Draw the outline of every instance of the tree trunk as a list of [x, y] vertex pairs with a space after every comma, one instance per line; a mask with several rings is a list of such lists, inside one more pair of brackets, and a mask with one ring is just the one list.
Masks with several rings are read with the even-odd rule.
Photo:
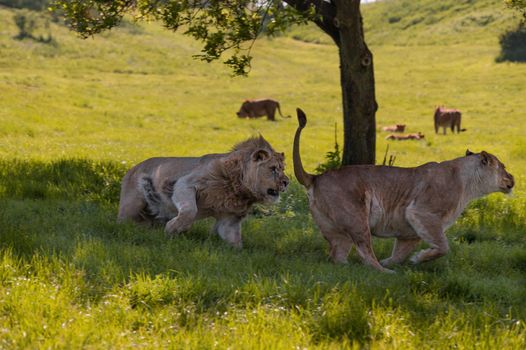
[[313, 21], [321, 29], [333, 39], [339, 49], [340, 65], [340, 78], [342, 91], [344, 138], [342, 165], [358, 164], [375, 164], [375, 149], [376, 135], [375, 114], [378, 107], [375, 98], [375, 86], [372, 54], [365, 43], [364, 38], [362, 18], [360, 10], [360, 0], [286, 0], [284, 1], [301, 12], [306, 12], [313, 6], [318, 15]]
[[376, 135], [375, 114], [378, 107], [375, 98], [375, 87], [372, 55], [364, 40], [362, 17], [360, 11], [360, 0], [335, 0], [336, 10], [335, 24], [339, 32], [339, 39], [340, 75], [342, 92], [343, 108], [344, 139], [342, 165], [361, 164], [375, 164], [375, 149]]

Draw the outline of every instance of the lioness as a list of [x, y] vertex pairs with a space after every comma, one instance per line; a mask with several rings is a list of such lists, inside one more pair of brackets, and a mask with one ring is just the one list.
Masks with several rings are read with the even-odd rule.
[[216, 220], [213, 231], [233, 246], [242, 247], [241, 222], [253, 204], [277, 202], [279, 195], [288, 186], [289, 180], [284, 173], [284, 154], [275, 152], [269, 143], [262, 136], [249, 139], [236, 145], [231, 152], [222, 154], [209, 154], [201, 157], [183, 158], [173, 157], [148, 159], [130, 169], [122, 181], [118, 220], [130, 220], [140, 223], [150, 223], [159, 222], [165, 224], [165, 231], [168, 235], [173, 236], [189, 229], [195, 220], [213, 216]]
[[404, 132], [405, 130], [406, 125], [404, 124], [395, 124], [397, 125], [393, 125], [382, 127], [382, 131], [393, 132]]
[[[351, 248], [354, 244], [363, 262], [385, 272], [393, 272], [385, 267], [403, 262], [421, 240], [427, 243], [430, 247], [419, 252], [411, 260], [414, 264], [435, 259], [446, 254], [448, 250], [448, 243], [444, 231], [453, 224], [468, 203], [472, 200], [493, 192], [509, 193], [514, 185], [513, 176], [506, 171], [504, 165], [494, 156], [483, 151], [477, 154], [467, 151], [466, 156], [439, 163], [429, 163], [413, 168], [366, 165], [345, 166], [337, 170], [332, 170], [316, 176], [306, 173], [302, 165], [299, 146], [301, 130], [306, 126], [306, 115], [298, 108], [299, 126], [295, 135], [293, 153], [294, 169], [295, 175], [299, 182], [307, 188], [311, 213], [321, 232], [330, 245], [330, 256], [336, 263], [346, 263]], [[372, 249], [371, 234], [380, 237], [395, 237], [396, 241], [391, 256], [379, 263]]]
[[400, 135], [390, 134], [384, 139], [389, 140], [420, 140], [425, 138], [425, 135], [420, 132], [416, 133], [404, 134]]
[[466, 131], [466, 129], [461, 129], [461, 111], [454, 109], [447, 109], [441, 106], [440, 106], [435, 109], [434, 118], [435, 133], [438, 133], [439, 127], [443, 127], [443, 133], [445, 136], [447, 127], [451, 128], [451, 131], [454, 132], [455, 127], [458, 133], [462, 131]]
[[261, 117], [266, 115], [268, 120], [275, 121], [275, 113], [277, 108], [279, 113], [282, 118], [290, 118], [290, 116], [284, 117], [281, 112], [279, 102], [275, 100], [269, 99], [259, 99], [257, 100], [245, 100], [242, 104], [239, 111], [235, 113], [237, 113], [238, 118], [254, 118]]

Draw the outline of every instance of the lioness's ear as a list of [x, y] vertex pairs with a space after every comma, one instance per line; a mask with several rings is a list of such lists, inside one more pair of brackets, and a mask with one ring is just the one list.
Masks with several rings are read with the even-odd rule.
[[468, 149], [466, 150], [466, 154], [464, 155], [469, 156], [475, 154]]
[[480, 154], [481, 159], [481, 163], [484, 165], [486, 165], [490, 162], [490, 158], [488, 153], [484, 151], [483, 150]]
[[260, 150], [256, 150], [252, 155], [252, 159], [257, 162], [269, 159], [270, 157], [270, 155], [268, 151], [264, 149], [258, 149]]

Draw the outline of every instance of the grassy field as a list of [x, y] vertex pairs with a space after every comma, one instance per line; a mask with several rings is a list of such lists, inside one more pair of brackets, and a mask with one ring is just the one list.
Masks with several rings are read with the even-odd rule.
[[[496, 194], [474, 202], [448, 232], [451, 250], [448, 256], [417, 267], [405, 265], [396, 268], [397, 275], [384, 275], [362, 265], [354, 253], [348, 266], [336, 266], [328, 261], [327, 246], [311, 219], [303, 189], [295, 182], [277, 206], [257, 212], [243, 223], [244, 250], [233, 250], [217, 237], [209, 235], [210, 221], [201, 221], [179, 239], [167, 240], [162, 231], [115, 223], [120, 179], [128, 167], [146, 158], [161, 155], [195, 155], [228, 150], [234, 143], [259, 132], [286, 154], [291, 175], [292, 138], [296, 127], [295, 118], [271, 123], [264, 120], [240, 120], [234, 115], [244, 98], [271, 97], [280, 100], [284, 114], [292, 114], [298, 105], [306, 111], [310, 121], [303, 134], [302, 153], [307, 168], [312, 171], [334, 145], [334, 122], [341, 128], [341, 105], [336, 47], [313, 27], [296, 28], [283, 37], [256, 42], [252, 72], [248, 78], [234, 78], [221, 63], [206, 64], [190, 59], [200, 50], [196, 42], [151, 23], [131, 24], [85, 41], [61, 26], [51, 24], [54, 45], [15, 39], [14, 11], [0, 7], [0, 349], [25, 348], [334, 348], [455, 348], [516, 349], [526, 347], [526, 123], [526, 64], [497, 63], [499, 34], [515, 26], [518, 18], [498, 0], [465, 1], [395, 0], [364, 6], [366, 36], [374, 55], [379, 108], [378, 125], [407, 123], [409, 132], [424, 132], [426, 141], [388, 143], [398, 165], [410, 166], [462, 156], [466, 149], [496, 153], [517, 180], [514, 196]], [[458, 135], [434, 135], [432, 120], [434, 106], [441, 104], [462, 110], [465, 132]], [[391, 240], [374, 240], [376, 255], [382, 258], [390, 254]], [[379, 132], [377, 146], [380, 161], [387, 144], [385, 133]]]

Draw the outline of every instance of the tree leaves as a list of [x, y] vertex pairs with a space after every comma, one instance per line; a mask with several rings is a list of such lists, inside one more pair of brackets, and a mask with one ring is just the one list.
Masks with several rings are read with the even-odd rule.
[[261, 35], [275, 36], [284, 31], [293, 24], [305, 23], [315, 15], [312, 8], [300, 13], [289, 6], [284, 5], [282, 1], [270, 0], [263, 1], [241, 0], [119, 0], [115, 1], [103, 0], [56, 0], [53, 4], [53, 9], [63, 12], [66, 19], [66, 23], [82, 37], [86, 38], [119, 25], [124, 15], [131, 15], [135, 20], [148, 19], [158, 20], [168, 29], [175, 31], [183, 28], [185, 34], [203, 43], [201, 53], [193, 57], [209, 62], [218, 59], [225, 53], [230, 56], [223, 62], [231, 67], [235, 75], [246, 75], [250, 70], [251, 57], [250, 52], [254, 41]]

